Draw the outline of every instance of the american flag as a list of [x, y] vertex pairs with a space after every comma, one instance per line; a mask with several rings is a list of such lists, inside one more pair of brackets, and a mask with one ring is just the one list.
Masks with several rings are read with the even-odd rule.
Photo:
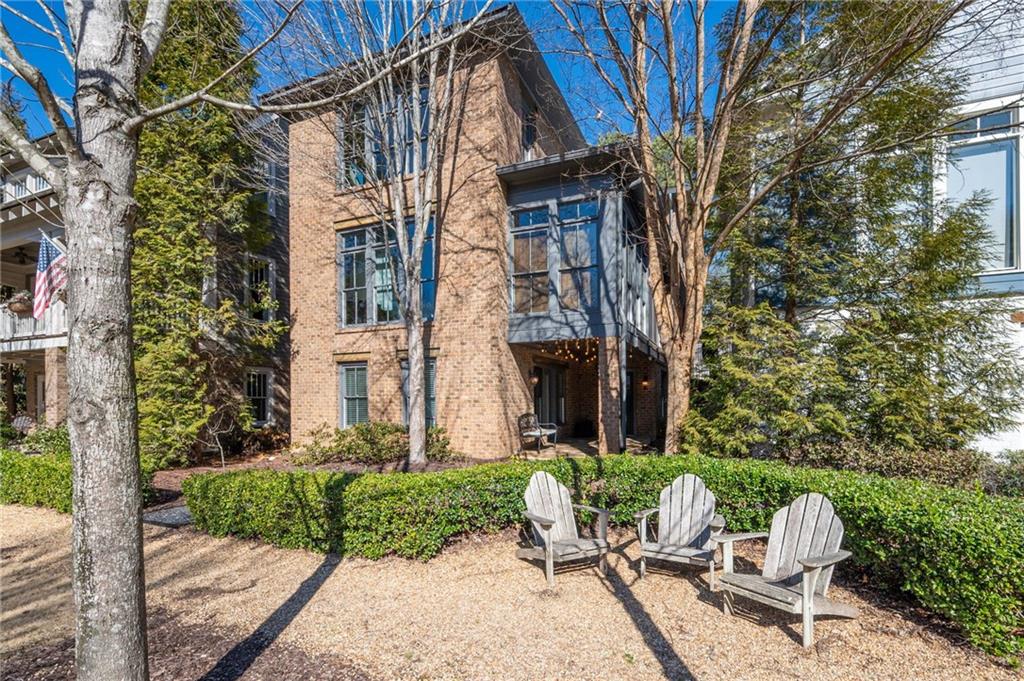
[[66, 259], [64, 253], [48, 238], [44, 235], [40, 243], [35, 284], [33, 307], [33, 317], [38, 320], [42, 318], [45, 311], [51, 303], [54, 295], [67, 283], [67, 277], [65, 267]]

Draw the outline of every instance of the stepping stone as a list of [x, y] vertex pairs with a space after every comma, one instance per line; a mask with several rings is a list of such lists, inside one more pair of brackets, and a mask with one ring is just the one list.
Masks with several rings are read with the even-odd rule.
[[193, 519], [186, 505], [181, 505], [160, 509], [143, 514], [143, 522], [164, 527], [176, 528], [191, 524]]

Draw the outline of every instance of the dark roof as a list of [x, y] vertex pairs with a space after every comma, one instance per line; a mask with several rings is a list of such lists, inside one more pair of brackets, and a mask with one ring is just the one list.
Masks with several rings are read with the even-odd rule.
[[518, 185], [568, 175], [611, 173], [625, 173], [628, 168], [627, 157], [631, 147], [630, 143], [617, 143], [613, 144], [587, 147], [548, 156], [538, 159], [502, 166], [497, 169], [497, 175], [509, 185]]

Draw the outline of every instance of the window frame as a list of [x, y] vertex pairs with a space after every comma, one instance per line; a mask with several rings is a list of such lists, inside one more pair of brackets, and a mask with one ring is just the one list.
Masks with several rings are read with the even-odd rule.
[[[246, 374], [245, 397], [253, 419], [253, 424], [257, 427], [264, 427], [271, 426], [275, 423], [274, 412], [274, 370], [268, 367], [248, 367]], [[266, 393], [263, 397], [249, 395], [253, 377], [258, 375], [265, 377], [264, 389]], [[252, 400], [265, 399], [265, 419], [258, 419], [253, 411]]]
[[[540, 203], [526, 204], [513, 207], [510, 212], [509, 261], [509, 294], [510, 314], [525, 316], [550, 314], [552, 285], [551, 272], [551, 252], [554, 226], [555, 222], [552, 215], [549, 200]], [[546, 303], [541, 310], [520, 311], [516, 307], [516, 279], [533, 279], [542, 276], [547, 279], [547, 290]], [[543, 232], [545, 240], [544, 252], [545, 256], [543, 269], [535, 269], [516, 271], [515, 247], [517, 238], [530, 238], [529, 253], [533, 252], [532, 239]], [[517, 216], [521, 214], [543, 212], [547, 217], [547, 221], [543, 224], [532, 223], [524, 226], [517, 226]]]
[[[386, 257], [389, 248], [395, 258], [399, 257], [398, 246], [391, 234], [385, 239], [383, 225], [371, 224], [336, 231], [336, 270], [337, 278], [336, 293], [338, 301], [337, 324], [340, 329], [399, 324], [403, 322], [394, 280], [390, 284], [395, 305], [395, 316], [382, 320], [378, 314], [378, 296], [383, 289], [378, 290], [378, 253], [383, 251], [390, 276], [390, 257]], [[421, 266], [421, 293], [424, 321], [432, 321], [436, 307], [436, 282], [437, 262], [436, 233], [432, 216], [424, 242]], [[350, 322], [345, 317], [345, 294], [350, 291], [365, 290], [366, 320]], [[361, 254], [363, 258], [364, 284], [345, 289], [345, 255]], [[363, 243], [347, 248], [343, 246], [345, 237], [361, 231], [364, 235]], [[406, 221], [407, 236], [411, 241], [414, 227], [412, 218]], [[398, 277], [403, 276], [400, 271], [394, 273]]]
[[[999, 98], [979, 102], [960, 108], [960, 115], [978, 121], [973, 131], [955, 130], [944, 138], [936, 159], [936, 179], [933, 191], [939, 201], [950, 199], [950, 184], [949, 171], [951, 156], [959, 149], [994, 144], [1009, 143], [1009, 159], [1013, 176], [1007, 201], [1010, 224], [1006, 235], [1011, 244], [1011, 264], [981, 270], [975, 274], [979, 276], [1003, 274], [1024, 271], [1024, 213], [1020, 202], [1024, 194], [1024, 179], [1022, 175], [1024, 164], [1024, 110], [1014, 98]], [[1006, 127], [987, 131], [981, 128], [981, 117], [1002, 112], [1009, 112], [1011, 121]], [[971, 137], [961, 137], [968, 133]]]
[[[424, 357], [424, 387], [425, 397], [424, 402], [425, 422], [428, 429], [437, 425], [437, 406], [436, 397], [437, 363], [436, 357]], [[409, 373], [408, 358], [400, 360], [402, 404], [402, 421], [405, 426], [409, 426], [408, 391], [408, 381]]]
[[[370, 375], [367, 361], [358, 361], [354, 362], [338, 362], [338, 388], [339, 408], [338, 421], [340, 429], [345, 429], [360, 423], [370, 422], [369, 409]], [[358, 395], [348, 396], [346, 388], [346, 374], [347, 370], [362, 370], [364, 375], [365, 395]], [[347, 418], [348, 410], [348, 400], [360, 400], [365, 401], [366, 405], [365, 411], [367, 420], [363, 421], [356, 420], [350, 423]]]
[[[596, 291], [598, 282], [599, 231], [601, 219], [601, 201], [599, 195], [576, 200], [560, 200], [557, 205], [558, 211], [556, 216], [558, 245], [558, 276], [556, 284], [559, 309], [588, 314], [597, 307], [598, 299]], [[590, 263], [584, 266], [567, 266], [565, 235], [567, 231], [579, 232], [586, 227], [593, 229], [588, 238], [588, 245], [590, 249]], [[563, 285], [563, 277], [567, 274], [571, 276], [577, 272], [588, 272], [590, 279], [590, 299], [585, 305], [577, 289], [577, 298], [578, 306], [574, 307], [565, 304], [565, 291]], [[595, 214], [562, 219], [561, 209], [566, 206], [583, 204], [590, 203], [595, 204]]]
[[251, 307], [256, 303], [253, 294], [255, 288], [252, 283], [253, 263], [258, 262], [266, 266], [266, 282], [268, 286], [268, 294], [271, 301], [276, 301], [276, 264], [273, 258], [261, 255], [245, 253], [245, 262], [244, 303], [250, 318], [263, 323], [267, 323], [275, 319], [277, 310], [267, 309], [261, 310], [257, 316]]

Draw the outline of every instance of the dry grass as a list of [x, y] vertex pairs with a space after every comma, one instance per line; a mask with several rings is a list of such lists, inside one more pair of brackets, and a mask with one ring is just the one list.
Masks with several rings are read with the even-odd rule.
[[[542, 568], [515, 559], [513, 534], [466, 540], [431, 561], [336, 559], [299, 551], [280, 550], [254, 542], [213, 538], [191, 531], [146, 527], [148, 604], [152, 610], [170, 613], [180, 622], [222, 630], [262, 636], [313, 655], [333, 654], [372, 677], [410, 679], [858, 679], [1021, 679], [1019, 674], [1002, 668], [902, 611], [876, 605], [887, 600], [837, 587], [831, 596], [862, 609], [860, 620], [823, 620], [817, 628], [817, 647], [804, 651], [799, 645], [799, 619], [750, 604], [745, 615], [730, 618], [722, 614], [720, 596], [706, 591], [703, 573], [652, 568], [644, 581], [638, 581], [633, 563], [637, 555], [632, 533], [619, 536], [623, 546], [611, 556], [609, 578], [603, 578], [589, 565], [559, 571], [557, 589], [546, 591]], [[2, 649], [5, 653], [68, 636], [72, 631], [68, 518], [49, 511], [0, 506], [2, 534]], [[265, 657], [274, 655], [274, 645], [258, 648]]]

